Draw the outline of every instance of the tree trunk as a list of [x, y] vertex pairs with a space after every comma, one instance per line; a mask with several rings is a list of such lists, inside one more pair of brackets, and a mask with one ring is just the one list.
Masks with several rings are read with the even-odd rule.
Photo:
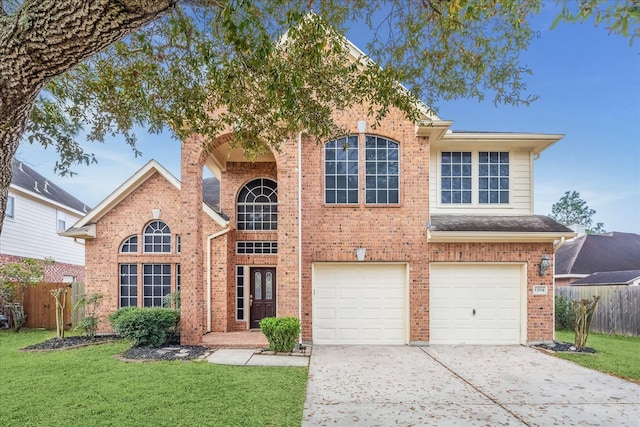
[[11, 181], [11, 162], [17, 149], [34, 102], [39, 92], [50, 79], [65, 72], [89, 56], [94, 54], [161, 15], [174, 9], [177, 0], [26, 0], [17, 12], [9, 16], [0, 13], [0, 233], [5, 213], [9, 186]]

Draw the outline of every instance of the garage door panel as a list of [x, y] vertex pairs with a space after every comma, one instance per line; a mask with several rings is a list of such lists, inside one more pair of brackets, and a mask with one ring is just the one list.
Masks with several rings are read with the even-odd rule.
[[[405, 276], [406, 266], [399, 264], [376, 264], [372, 263], [342, 264], [319, 263], [314, 265], [313, 335], [315, 344], [406, 344], [406, 281]], [[328, 309], [338, 317], [329, 319], [326, 314]]]
[[444, 264], [432, 263], [430, 278], [430, 342], [434, 344], [519, 344], [521, 329], [521, 265], [511, 264]]

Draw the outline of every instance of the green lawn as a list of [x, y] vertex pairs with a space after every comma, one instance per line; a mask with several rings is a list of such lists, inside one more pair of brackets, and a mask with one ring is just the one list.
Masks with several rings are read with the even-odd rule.
[[[569, 360], [586, 367], [615, 375], [636, 382], [640, 383], [640, 338], [601, 334], [595, 333], [590, 333], [587, 342], [587, 346], [596, 350], [597, 354], [578, 354], [556, 353], [558, 357]], [[565, 342], [574, 342], [574, 335], [573, 331], [556, 331], [556, 339]]]
[[113, 356], [128, 348], [128, 344], [121, 342], [55, 352], [18, 352], [19, 348], [41, 342], [56, 335], [51, 332], [25, 330], [18, 333], [0, 331], [0, 425], [5, 426], [237, 426], [300, 426], [307, 381], [306, 368], [280, 367], [240, 367], [215, 365], [204, 362], [181, 362], [127, 363], [116, 360]]

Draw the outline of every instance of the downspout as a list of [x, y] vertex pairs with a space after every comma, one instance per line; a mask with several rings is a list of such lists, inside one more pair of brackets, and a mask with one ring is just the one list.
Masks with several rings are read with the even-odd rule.
[[[302, 247], [302, 158], [302, 132], [298, 132], [298, 316], [302, 325]], [[299, 338], [299, 343], [302, 344], [302, 326], [301, 328]]]
[[207, 241], [207, 329], [206, 333], [211, 332], [211, 245], [211, 241], [214, 239], [231, 231], [231, 227], [227, 226], [226, 228], [218, 232], [212, 234], [208, 236]]
[[560, 241], [556, 244], [554, 244], [553, 251], [554, 254], [564, 245], [565, 241], [565, 237], [563, 236]]

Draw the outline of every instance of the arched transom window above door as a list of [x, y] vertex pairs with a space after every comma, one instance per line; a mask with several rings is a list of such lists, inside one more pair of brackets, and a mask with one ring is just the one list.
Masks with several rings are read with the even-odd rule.
[[277, 230], [277, 183], [271, 179], [265, 178], [258, 178], [247, 183], [239, 192], [237, 204], [237, 229], [248, 231], [266, 231]]

